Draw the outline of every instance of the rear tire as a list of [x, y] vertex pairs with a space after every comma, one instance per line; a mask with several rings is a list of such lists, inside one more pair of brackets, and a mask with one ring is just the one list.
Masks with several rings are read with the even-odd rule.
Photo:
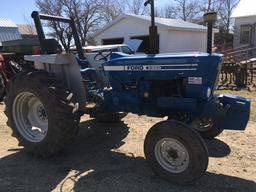
[[16, 75], [13, 79], [8, 89], [8, 93], [5, 100], [6, 108], [5, 113], [8, 118], [7, 125], [13, 130], [13, 136], [17, 138], [20, 146], [24, 146], [25, 150], [37, 156], [44, 157], [52, 155], [59, 151], [74, 139], [78, 131], [78, 113], [77, 115], [78, 104], [72, 93], [67, 90], [56, 80], [55, 76], [43, 71], [36, 70], [31, 72], [23, 72]]
[[159, 123], [158, 123], [151, 128], [147, 134], [144, 145], [144, 150], [145, 156], [149, 164], [155, 173], [164, 179], [177, 184], [184, 185], [188, 184], [194, 181], [202, 176], [205, 172], [207, 168], [208, 164], [208, 151], [206, 146], [203, 140], [198, 133], [184, 124], [180, 122], [176, 121], [164, 121]]

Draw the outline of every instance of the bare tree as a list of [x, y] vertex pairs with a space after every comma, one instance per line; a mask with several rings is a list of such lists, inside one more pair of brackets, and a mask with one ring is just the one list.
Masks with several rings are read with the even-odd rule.
[[231, 16], [232, 12], [239, 2], [239, 0], [219, 0], [221, 5], [221, 7], [219, 11], [220, 20], [220, 24], [223, 28], [224, 32], [228, 34], [230, 30], [232, 24], [231, 21]]
[[219, 27], [223, 29], [226, 33], [229, 33], [229, 30], [231, 26], [231, 16], [232, 12], [239, 2], [239, 0], [203, 0], [202, 9], [203, 13], [204, 12], [214, 11], [218, 13], [218, 17], [219, 17], [218, 21]]
[[25, 19], [23, 19], [26, 26], [25, 30], [26, 28], [26, 33], [29, 35], [37, 35], [36, 29], [32, 19], [30, 16], [29, 18], [24, 15], [23, 18]]
[[176, 18], [181, 19], [185, 21], [188, 21], [192, 22], [198, 19], [199, 16], [201, 12], [200, 6], [201, 1], [197, 0], [172, 0], [169, 5], [168, 3], [165, 8], [165, 17], [172, 18]]
[[118, 16], [125, 13], [131, 13], [137, 15], [148, 15], [149, 13], [149, 8], [144, 6], [144, 4], [146, 0], [105, 0], [105, 5], [102, 13], [106, 19], [107, 22], [109, 22], [114, 19]]
[[166, 18], [170, 18], [174, 19], [177, 18], [176, 7], [172, 5], [165, 5], [164, 9], [163, 7], [162, 10], [162, 16]]
[[[50, 31], [48, 35], [52, 36], [58, 40], [59, 40], [62, 45], [67, 52], [69, 50], [72, 38], [72, 36], [70, 28], [66, 24], [55, 22], [48, 22], [46, 26], [50, 29]], [[52, 15], [63, 16], [67, 16], [63, 14], [63, 6], [61, 3], [61, 1], [55, 0], [37, 0], [36, 3], [41, 13]]]
[[66, 11], [66, 14], [69, 15], [75, 19], [79, 34], [81, 39], [82, 45], [85, 45], [87, 40], [88, 35], [101, 27], [105, 24], [105, 21], [102, 13], [106, 5], [104, 0], [60, 0], [63, 2], [64, 8], [65, 6], [64, 11]]
[[223, 0], [203, 0], [201, 3], [201, 10], [204, 12], [209, 12], [213, 11], [218, 12], [220, 10], [221, 6], [221, 1]]
[[106, 23], [108, 23], [113, 20], [117, 17], [125, 12], [125, 4], [124, 0], [105, 0], [105, 6], [103, 8], [102, 15], [105, 20]]
[[[141, 15], [148, 13], [147, 9], [144, 5], [144, 0], [36, 0], [36, 4], [39, 9], [41, 13], [60, 16], [65, 17], [70, 17], [74, 18], [77, 26], [79, 36], [83, 45], [85, 45], [88, 39], [91, 39], [90, 36], [93, 32], [102, 27], [107, 23], [114, 19], [122, 13], [127, 12], [136, 14]], [[72, 36], [71, 29], [66, 24], [55, 22], [48, 22], [47, 25], [51, 30], [50, 35], [58, 39], [66, 51], [69, 51], [72, 41]]]
[[[40, 11], [41, 12], [46, 14], [55, 15], [66, 17], [70, 17], [74, 18], [76, 23], [79, 35], [82, 43], [82, 45], [86, 45], [86, 42], [90, 34], [101, 27], [107, 22], [115, 17], [113, 14], [109, 19], [102, 13], [107, 13], [109, 17], [113, 9], [111, 9], [110, 4], [110, 0], [36, 0], [36, 3]], [[48, 25], [52, 30], [51, 35], [54, 35], [60, 42], [63, 46], [66, 51], [68, 51], [71, 45], [72, 40], [72, 36], [71, 29], [66, 24], [62, 24], [57, 22], [49, 22]]]
[[138, 15], [143, 15], [148, 14], [148, 8], [144, 6], [145, 0], [128, 0], [128, 2], [126, 2], [127, 6], [127, 12], [132, 13]]

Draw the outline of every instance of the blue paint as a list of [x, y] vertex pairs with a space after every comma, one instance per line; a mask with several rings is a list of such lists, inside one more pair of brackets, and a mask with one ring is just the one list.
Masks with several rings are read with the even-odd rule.
[[120, 53], [112, 53], [111, 60], [103, 64], [106, 74], [110, 81], [112, 89], [97, 90], [98, 97], [101, 102], [101, 112], [129, 112], [141, 115], [145, 115], [157, 117], [170, 116], [179, 113], [184, 113], [189, 117], [191, 121], [199, 117], [205, 116], [213, 118], [216, 121], [219, 128], [227, 129], [244, 130], [249, 119], [250, 111], [250, 100], [234, 96], [226, 95], [222, 96], [214, 95], [214, 91], [216, 87], [221, 68], [222, 59], [222, 55], [218, 54], [198, 53], [162, 54], [156, 55], [141, 55], [133, 56]]
[[222, 103], [225, 105], [229, 105], [230, 107], [226, 114], [224, 118], [220, 119], [220, 121], [218, 121], [217, 126], [221, 128], [235, 130], [245, 130], [246, 127], [250, 117], [250, 108], [251, 100], [249, 99], [239, 97], [231, 95], [223, 95], [221, 98]]

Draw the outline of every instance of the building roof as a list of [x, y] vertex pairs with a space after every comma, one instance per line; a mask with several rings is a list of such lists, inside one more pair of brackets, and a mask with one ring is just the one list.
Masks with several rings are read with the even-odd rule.
[[[172, 30], [180, 30], [193, 31], [197, 31], [206, 32], [207, 28], [206, 26], [201, 25], [188, 22], [178, 19], [171, 19], [155, 17], [156, 25], [159, 27], [163, 27]], [[151, 21], [151, 17], [149, 16], [142, 16], [131, 14], [125, 14], [118, 17], [114, 20], [101, 29], [97, 31], [94, 35], [94, 37], [98, 35], [112, 26], [117, 23], [124, 19], [134, 19], [139, 20], [144, 22], [149, 26]], [[217, 31], [215, 30], [214, 30], [215, 32]]]
[[0, 18], [0, 27], [12, 27], [17, 28], [17, 25], [12, 21], [8, 19], [6, 19]]
[[[170, 29], [184, 29], [193, 30], [193, 29], [200, 30], [204, 30], [204, 32], [207, 28], [207, 27], [193, 23], [184, 21], [180, 19], [171, 19], [165, 18], [155, 17], [156, 24], [158, 24], [166, 26]], [[147, 21], [151, 21], [151, 17], [149, 16], [129, 15], [140, 19], [143, 19]]]
[[252, 16], [256, 16], [256, 8], [255, 10], [256, 5], [256, 1], [254, 0], [240, 0], [239, 4], [237, 6], [234, 11], [232, 15], [233, 18], [244, 17]]
[[0, 47], [2, 44], [2, 42], [14, 40], [21, 39], [21, 36], [18, 30], [18, 28], [16, 24], [10, 20], [8, 19], [0, 19]]
[[34, 26], [28, 25], [22, 25], [21, 24], [17, 25], [18, 27], [18, 29], [21, 35], [37, 35], [37, 32]]

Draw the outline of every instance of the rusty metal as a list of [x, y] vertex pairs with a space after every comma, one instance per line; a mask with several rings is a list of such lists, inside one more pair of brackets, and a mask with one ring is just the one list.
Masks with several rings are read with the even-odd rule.
[[219, 88], [233, 88], [231, 87], [240, 88], [248, 88], [255, 87], [256, 83], [256, 47], [252, 47], [254, 48], [247, 48], [242, 50], [225, 53], [222, 69], [219, 82]]

